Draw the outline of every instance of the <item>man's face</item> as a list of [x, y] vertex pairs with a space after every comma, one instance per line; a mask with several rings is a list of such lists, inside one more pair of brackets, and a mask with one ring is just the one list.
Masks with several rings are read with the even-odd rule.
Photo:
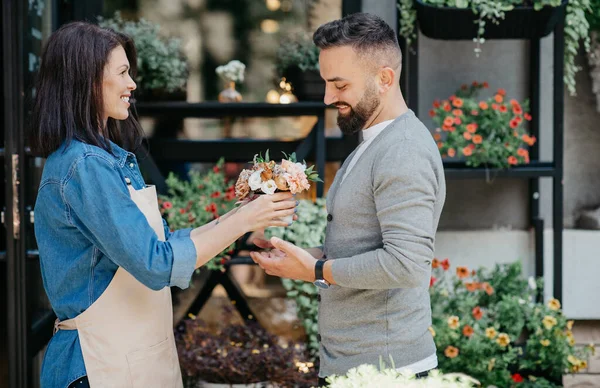
[[326, 91], [324, 101], [326, 105], [335, 105], [338, 109], [337, 123], [343, 133], [349, 135], [362, 130], [372, 117], [380, 102], [380, 98], [375, 75], [371, 74], [358, 56], [350, 46], [343, 46], [321, 50], [319, 60], [321, 76], [326, 82]]

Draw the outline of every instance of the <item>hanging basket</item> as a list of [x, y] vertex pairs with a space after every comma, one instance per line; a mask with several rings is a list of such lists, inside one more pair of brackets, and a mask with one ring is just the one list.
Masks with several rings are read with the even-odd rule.
[[[483, 37], [487, 39], [524, 39], [541, 38], [551, 33], [565, 10], [568, 1], [564, 0], [559, 7], [553, 7], [547, 6], [538, 11], [529, 6], [519, 6], [510, 11], [505, 12], [505, 18], [496, 24], [486, 20], [485, 31]], [[429, 38], [443, 40], [471, 40], [477, 36], [478, 24], [477, 26], [478, 16], [469, 8], [440, 7], [424, 3], [422, 0], [415, 0], [419, 27], [423, 34]]]

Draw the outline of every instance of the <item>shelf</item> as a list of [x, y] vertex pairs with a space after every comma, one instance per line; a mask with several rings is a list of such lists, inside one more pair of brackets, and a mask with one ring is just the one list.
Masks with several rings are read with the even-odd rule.
[[522, 179], [529, 178], [552, 177], [557, 173], [553, 163], [549, 162], [532, 162], [527, 165], [513, 167], [509, 169], [500, 169], [480, 167], [476, 168], [466, 166], [463, 162], [444, 162], [445, 175], [446, 179], [482, 179], [509, 178]]
[[302, 102], [287, 104], [253, 103], [223, 103], [211, 101], [198, 103], [178, 102], [145, 102], [141, 101], [133, 104], [139, 116], [144, 116], [148, 117], [165, 115], [189, 118], [211, 118], [234, 117], [274, 117], [297, 116], [315, 116], [322, 115], [328, 106], [321, 102]]

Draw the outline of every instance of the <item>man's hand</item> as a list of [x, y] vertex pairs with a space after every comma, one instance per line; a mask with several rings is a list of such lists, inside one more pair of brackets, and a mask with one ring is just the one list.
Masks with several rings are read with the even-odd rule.
[[[275, 249], [275, 246], [268, 240], [263, 239], [257, 237], [252, 240], [252, 244], [253, 243], [258, 247], [262, 249], [266, 249], [268, 250]], [[323, 251], [319, 248], [308, 248], [304, 250], [307, 252], [311, 255], [316, 259], [321, 259], [323, 256]]]
[[282, 240], [276, 237], [272, 237], [270, 241], [257, 239], [253, 242], [258, 246], [264, 249], [273, 249], [269, 252], [250, 252], [251, 257], [267, 274], [280, 277], [306, 281], [312, 283], [315, 279], [315, 271], [314, 271], [316, 260], [309, 252], [290, 243]]

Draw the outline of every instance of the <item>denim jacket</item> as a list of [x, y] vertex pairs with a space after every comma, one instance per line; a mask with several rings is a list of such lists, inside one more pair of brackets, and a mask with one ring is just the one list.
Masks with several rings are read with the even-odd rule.
[[[60, 320], [71, 319], [89, 308], [107, 288], [118, 268], [122, 267], [147, 287], [157, 291], [168, 286], [188, 287], [195, 267], [196, 251], [190, 236], [191, 228], [171, 233], [163, 219], [167, 241], [161, 242], [130, 196], [127, 186], [129, 181], [135, 190], [146, 187], [134, 155], [111, 143], [113, 154], [97, 147], [74, 140], [69, 146], [64, 145], [48, 157], [44, 169], [35, 206], [35, 233], [40, 255], [41, 273], [45, 290], [55, 313]], [[53, 336], [46, 350], [42, 367], [41, 384], [42, 388], [64, 388], [86, 373], [77, 331], [60, 330]]]

